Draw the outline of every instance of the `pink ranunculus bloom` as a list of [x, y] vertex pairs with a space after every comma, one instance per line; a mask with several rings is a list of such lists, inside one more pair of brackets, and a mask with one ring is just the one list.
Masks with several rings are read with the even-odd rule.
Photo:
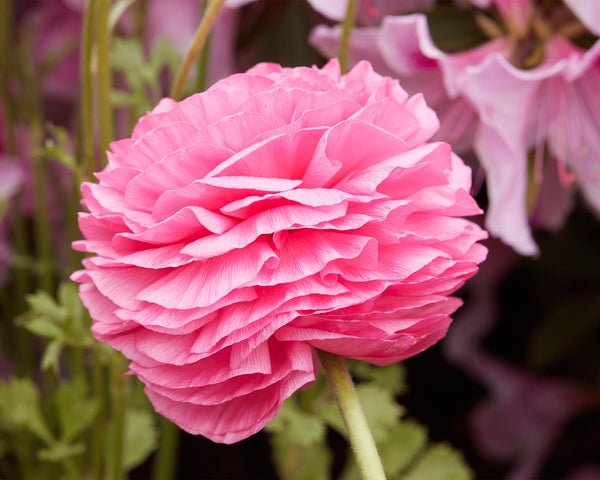
[[488, 236], [480, 227], [460, 217], [481, 213], [470, 193], [470, 171], [445, 143], [426, 143], [438, 127], [437, 117], [420, 95], [410, 97], [395, 80], [377, 75], [365, 61], [343, 76], [334, 59], [322, 69], [262, 64], [216, 83], [211, 89], [177, 103], [167, 98], [138, 122], [130, 138], [112, 143], [107, 169], [97, 174], [99, 182], [82, 185], [84, 203], [91, 212], [80, 214], [80, 227], [86, 239], [75, 244], [75, 248], [97, 254], [84, 260], [85, 269], [74, 274], [83, 301], [94, 319], [93, 334], [118, 349], [131, 361], [130, 368], [146, 385], [146, 392], [156, 410], [192, 434], [201, 434], [217, 442], [232, 443], [256, 433], [277, 413], [284, 399], [314, 381], [316, 365], [313, 347], [383, 366], [417, 354], [443, 337], [460, 300], [448, 296], [474, 274], [488, 252], [478, 241]]

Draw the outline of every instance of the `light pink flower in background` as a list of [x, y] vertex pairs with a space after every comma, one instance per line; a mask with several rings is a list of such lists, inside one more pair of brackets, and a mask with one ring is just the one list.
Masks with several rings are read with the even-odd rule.
[[73, 0], [46, 0], [28, 13], [27, 27], [33, 35], [32, 46], [33, 59], [44, 73], [42, 79], [43, 93], [49, 97], [64, 100], [75, 100], [78, 91], [79, 63], [79, 53], [83, 19], [81, 2]]
[[489, 353], [485, 348], [484, 340], [494, 329], [500, 317], [499, 292], [501, 283], [514, 267], [517, 256], [513, 250], [496, 240], [487, 242], [490, 250], [489, 258], [483, 265], [476, 281], [468, 283], [465, 292], [469, 299], [468, 304], [459, 312], [451, 330], [442, 345], [445, 356], [450, 363], [460, 368], [470, 377], [488, 391], [488, 395], [473, 409], [468, 420], [475, 446], [487, 458], [495, 462], [511, 463], [510, 472], [505, 478], [512, 480], [528, 480], [541, 477], [544, 464], [570, 420], [587, 409], [591, 404], [590, 394], [581, 386], [563, 379], [541, 377], [513, 365]]
[[[376, 24], [387, 15], [409, 13], [416, 11], [422, 11], [430, 9], [435, 5], [436, 0], [359, 0], [359, 3], [356, 16], [356, 20], [359, 24], [366, 25]], [[341, 21], [345, 18], [348, 5], [348, 0], [307, 0], [314, 9], [326, 17], [337, 21]]]
[[5, 219], [5, 212], [10, 198], [18, 192], [23, 182], [23, 174], [21, 169], [15, 160], [0, 154], [0, 286], [6, 282], [8, 268], [12, 257], [12, 250], [10, 242], [9, 234]]
[[81, 189], [89, 213], [80, 215], [80, 227], [86, 239], [75, 244], [76, 249], [95, 253], [72, 278], [81, 284], [80, 295], [94, 320], [93, 335], [123, 352], [131, 361], [130, 368], [146, 385], [146, 393], [158, 411], [189, 432], [230, 444], [259, 431], [277, 412], [284, 399], [314, 380], [316, 365], [312, 347], [383, 366], [417, 354], [443, 337], [460, 300], [448, 296], [475, 273], [487, 250], [477, 242], [487, 236], [476, 224], [459, 217], [481, 213], [470, 194], [470, 170], [444, 143], [425, 143], [438, 127], [437, 118], [420, 95], [410, 97], [395, 80], [377, 75], [365, 61], [343, 76], [335, 60], [323, 67], [285, 69], [275, 64], [262, 64], [216, 83], [209, 90], [178, 103], [166, 99], [139, 121], [130, 138], [112, 143], [107, 169], [97, 174], [99, 184], [85, 183]]
[[587, 28], [596, 35], [600, 35], [600, 3], [596, 0], [564, 0], [564, 2]]
[[[172, 0], [168, 2], [156, 1], [148, 3], [146, 14], [145, 44], [150, 48], [159, 37], [166, 37], [173, 45], [182, 57], [186, 54], [200, 21], [202, 15], [201, 2], [194, 0]], [[238, 71], [235, 58], [235, 47], [239, 17], [238, 8], [256, 0], [226, 0], [216, 19], [212, 32], [207, 79], [207, 85], [211, 85], [216, 81]]]
[[[520, 69], [511, 64], [513, 42], [506, 36], [461, 53], [447, 54], [435, 46], [429, 33], [425, 15], [416, 15], [386, 17], [379, 28], [371, 28], [356, 32], [352, 45], [356, 53], [369, 52], [384, 73], [393, 72], [410, 92], [420, 87], [429, 103], [439, 115], [441, 126], [437, 138], [450, 142], [461, 153], [473, 148], [486, 172], [490, 208], [486, 214], [486, 228], [524, 256], [539, 253], [529, 223], [553, 230], [561, 227], [572, 204], [572, 180], [576, 177], [577, 184], [594, 211], [600, 212], [600, 100], [594, 86], [600, 84], [599, 43], [586, 52], [556, 34], [547, 40], [543, 61], [531, 69]], [[497, 1], [498, 7], [510, 24], [524, 26], [527, 22], [519, 22], [531, 15], [531, 3], [523, 1]], [[340, 32], [321, 26], [312, 33], [311, 40], [324, 54], [335, 53]], [[535, 174], [531, 179], [528, 174], [528, 155], [531, 148], [535, 150]], [[527, 197], [530, 184], [537, 184], [541, 194], [533, 204]]]

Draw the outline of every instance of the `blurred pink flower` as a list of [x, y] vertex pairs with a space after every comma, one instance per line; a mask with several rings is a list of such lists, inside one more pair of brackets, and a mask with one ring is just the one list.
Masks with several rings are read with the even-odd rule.
[[285, 398], [314, 380], [316, 366], [312, 347], [383, 366], [415, 355], [443, 337], [460, 300], [446, 296], [458, 289], [484, 259], [487, 250], [477, 242], [487, 235], [479, 226], [459, 217], [481, 213], [470, 193], [470, 171], [445, 143], [425, 143], [438, 127], [437, 119], [419, 94], [410, 98], [395, 80], [377, 75], [366, 61], [346, 75], [341, 75], [336, 60], [323, 67], [284, 69], [274, 64], [262, 64], [216, 83], [212, 88], [178, 103], [165, 99], [136, 125], [131, 138], [112, 143], [108, 167], [97, 175], [99, 184], [85, 183], [81, 190], [90, 213], [80, 215], [80, 227], [86, 239], [74, 248], [98, 254], [83, 261], [85, 269], [71, 277], [81, 283], [80, 296], [92, 315], [94, 336], [120, 350], [131, 360], [130, 369], [146, 384], [146, 391], [156, 410], [188, 431], [225, 443], [236, 442], [260, 430], [276, 413]]
[[[145, 33], [145, 43], [149, 47], [159, 38], [164, 36], [171, 42], [182, 57], [187, 52], [200, 21], [202, 15], [201, 2], [194, 0], [172, 0], [168, 2], [160, 1], [149, 2], [147, 7]], [[212, 30], [207, 80], [207, 85], [211, 85], [216, 81], [238, 71], [235, 55], [235, 45], [237, 37], [239, 18], [238, 8], [256, 0], [226, 0], [224, 7], [220, 10]]]
[[600, 3], [596, 0], [564, 0], [564, 2], [588, 29], [593, 33], [598, 36], [600, 35]]
[[[378, 23], [384, 16], [395, 14], [409, 13], [415, 11], [422, 11], [432, 8], [435, 4], [437, 0], [359, 0], [357, 12], [357, 19], [358, 23], [368, 25]], [[348, 5], [348, 0], [308, 0], [312, 7], [321, 14], [333, 20], [342, 21], [345, 17]]]
[[79, 53], [82, 28], [82, 6], [76, 0], [46, 0], [29, 12], [27, 20], [29, 28], [33, 35], [32, 46], [33, 59], [43, 73], [42, 78], [43, 93], [48, 96], [59, 99], [73, 100], [77, 96], [78, 88], [79, 64]]
[[471, 411], [469, 422], [477, 449], [493, 462], [512, 463], [509, 475], [505, 478], [512, 480], [527, 480], [539, 478], [549, 454], [570, 420], [591, 405], [590, 393], [581, 386], [566, 380], [540, 377], [510, 364], [486, 351], [484, 340], [493, 330], [499, 318], [499, 289], [507, 274], [514, 266], [517, 256], [511, 249], [497, 240], [486, 242], [490, 250], [489, 258], [483, 265], [475, 282], [469, 282], [465, 289], [470, 302], [459, 313], [449, 334], [442, 344], [447, 361], [459, 367], [488, 391], [488, 395]]
[[[23, 182], [23, 173], [16, 160], [6, 155], [5, 147], [0, 140], [0, 286], [6, 281], [7, 272], [12, 256], [12, 250], [6, 221], [5, 214], [10, 198], [18, 192]], [[0, 132], [1, 134], [3, 126], [1, 115], [0, 118]], [[4, 135], [0, 135], [1, 139]]]

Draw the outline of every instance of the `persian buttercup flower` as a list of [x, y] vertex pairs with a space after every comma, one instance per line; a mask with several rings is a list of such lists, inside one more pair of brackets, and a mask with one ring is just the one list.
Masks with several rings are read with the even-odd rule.
[[82, 185], [84, 202], [91, 212], [80, 214], [80, 227], [86, 239], [75, 244], [75, 248], [97, 254], [84, 260], [85, 270], [74, 273], [83, 301], [93, 317], [93, 335], [123, 352], [131, 361], [130, 368], [146, 385], [146, 392], [156, 410], [192, 434], [201, 434], [217, 442], [234, 443], [260, 430], [277, 412], [285, 398], [315, 380], [316, 363], [312, 347], [383, 366], [417, 354], [443, 337], [460, 300], [448, 296], [476, 271], [487, 250], [478, 243], [487, 233], [461, 216], [481, 213], [470, 193], [470, 171], [445, 143], [425, 143], [438, 127], [437, 119], [419, 94], [410, 98], [395, 80], [377, 75], [365, 61], [343, 76], [336, 60], [323, 67], [285, 69], [275, 64], [262, 64], [216, 83], [212, 88], [178, 103], [166, 99], [139, 121], [130, 138], [112, 143], [107, 169], [97, 174], [99, 182]]

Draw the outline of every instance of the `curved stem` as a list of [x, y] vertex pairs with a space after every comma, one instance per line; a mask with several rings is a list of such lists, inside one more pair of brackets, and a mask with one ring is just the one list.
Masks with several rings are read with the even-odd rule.
[[205, 43], [211, 28], [215, 20], [217, 15], [225, 0], [212, 0], [208, 5], [189, 49], [185, 57], [182, 65], [178, 73], [170, 96], [175, 100], [180, 100], [186, 79], [193, 64], [198, 54], [201, 50]]
[[348, 0], [346, 15], [344, 19], [342, 34], [338, 56], [342, 73], [345, 73], [348, 69], [348, 56], [351, 32], [354, 25], [358, 2], [357, 0]]
[[348, 432], [349, 439], [355, 455], [359, 469], [364, 480], [385, 480], [385, 474], [377, 449], [351, 378], [343, 358], [327, 352], [317, 350], [320, 363], [325, 373], [328, 383], [337, 403]]

